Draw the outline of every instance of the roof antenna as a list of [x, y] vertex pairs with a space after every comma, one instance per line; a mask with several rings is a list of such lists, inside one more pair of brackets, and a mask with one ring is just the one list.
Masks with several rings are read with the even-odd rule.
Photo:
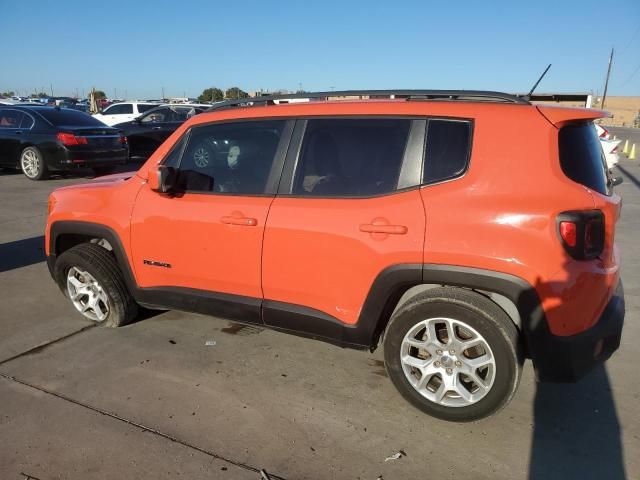
[[542, 74], [525, 97], [529, 101], [534, 91], [537, 87], [540, 82], [544, 77], [552, 65], [553, 64], [549, 64]]

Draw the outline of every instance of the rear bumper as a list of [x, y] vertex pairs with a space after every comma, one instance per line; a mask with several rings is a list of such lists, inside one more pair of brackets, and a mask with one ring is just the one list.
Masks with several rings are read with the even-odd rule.
[[557, 382], [575, 382], [599, 364], [607, 360], [618, 348], [620, 343], [625, 313], [625, 303], [622, 282], [619, 282], [613, 295], [599, 319], [590, 329], [575, 335], [567, 336], [558, 336], [551, 334], [548, 330], [544, 332], [538, 331], [534, 338], [530, 338], [529, 345], [537, 376], [540, 381]]
[[53, 170], [69, 170], [81, 168], [87, 168], [109, 166], [126, 164], [129, 158], [129, 153], [128, 148], [124, 148], [109, 150], [76, 149], [72, 150], [65, 147], [57, 146], [44, 152], [48, 167]]

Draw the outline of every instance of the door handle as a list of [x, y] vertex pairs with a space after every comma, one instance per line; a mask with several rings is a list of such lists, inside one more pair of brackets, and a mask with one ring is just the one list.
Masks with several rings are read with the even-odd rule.
[[156, 127], [152, 127], [152, 130], [160, 130], [163, 128], [159, 126], [154, 126]]
[[22, 131], [18, 131], [20, 130], [13, 132], [17, 135], [21, 135], [22, 133]]
[[257, 219], [248, 217], [238, 216], [223, 216], [220, 221], [225, 224], [244, 226], [257, 226]]
[[407, 227], [402, 225], [366, 224], [361, 224], [359, 228], [361, 232], [370, 233], [377, 233], [388, 234], [403, 235], [407, 233], [408, 229]]

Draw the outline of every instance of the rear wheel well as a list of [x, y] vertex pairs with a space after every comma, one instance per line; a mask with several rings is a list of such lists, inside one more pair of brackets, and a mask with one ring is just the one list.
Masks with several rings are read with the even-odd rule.
[[404, 289], [400, 289], [392, 293], [388, 300], [381, 314], [375, 329], [371, 347], [372, 350], [376, 349], [383, 340], [385, 330], [391, 318], [396, 311], [413, 298], [423, 292], [434, 288], [443, 287], [447, 287], [458, 288], [464, 290], [471, 290], [486, 297], [494, 303], [505, 312], [519, 332], [522, 330], [521, 317], [515, 304], [512, 300], [505, 296], [497, 293], [469, 287], [462, 287], [458, 285], [440, 284], [420, 284]]

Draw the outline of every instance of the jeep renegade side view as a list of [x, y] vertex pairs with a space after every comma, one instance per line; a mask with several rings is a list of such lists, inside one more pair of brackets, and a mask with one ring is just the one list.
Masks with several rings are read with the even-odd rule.
[[319, 339], [345, 347], [372, 350], [383, 345], [386, 369], [394, 385], [409, 402], [430, 415], [452, 421], [469, 421], [491, 415], [507, 404], [517, 389], [525, 359], [531, 358], [539, 381], [575, 381], [619, 347], [624, 315], [624, 300], [619, 279], [619, 255], [614, 239], [621, 203], [612, 186], [592, 120], [608, 115], [597, 110], [532, 105], [527, 99], [495, 92], [435, 91], [375, 92], [364, 93], [374, 99], [330, 101], [327, 96], [363, 95], [359, 92], [308, 94], [310, 101], [285, 103], [270, 98], [230, 101], [185, 122], [135, 174], [111, 176], [83, 185], [60, 188], [50, 196], [46, 236], [47, 265], [63, 293], [86, 318], [115, 328], [136, 318], [138, 306], [204, 313]]

